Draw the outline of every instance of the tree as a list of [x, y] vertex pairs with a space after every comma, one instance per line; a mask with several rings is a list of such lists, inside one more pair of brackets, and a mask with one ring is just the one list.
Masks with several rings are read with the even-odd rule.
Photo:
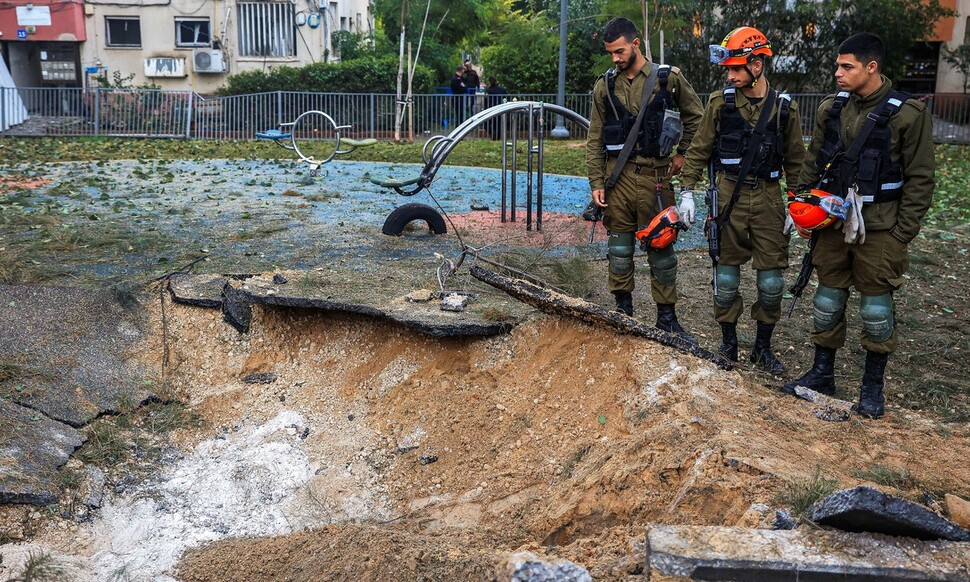
[[558, 36], [550, 33], [553, 28], [559, 29], [544, 13], [528, 16], [520, 13], [513, 13], [503, 25], [495, 43], [482, 49], [482, 66], [486, 76], [494, 76], [500, 79], [511, 93], [555, 93], [558, 74]]
[[963, 44], [954, 49], [949, 49], [944, 44], [942, 55], [943, 60], [963, 76], [963, 92], [967, 93], [970, 82], [970, 44]]

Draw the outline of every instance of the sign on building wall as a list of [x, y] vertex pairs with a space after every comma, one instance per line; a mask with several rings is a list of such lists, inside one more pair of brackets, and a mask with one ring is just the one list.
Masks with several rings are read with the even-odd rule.
[[16, 6], [16, 13], [19, 26], [51, 26], [51, 15], [49, 6], [34, 6], [29, 5], [25, 6]]

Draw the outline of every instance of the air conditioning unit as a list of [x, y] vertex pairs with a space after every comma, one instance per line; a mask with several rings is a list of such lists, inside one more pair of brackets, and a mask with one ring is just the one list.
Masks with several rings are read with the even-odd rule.
[[227, 69], [224, 55], [222, 50], [212, 49], [196, 49], [193, 53], [193, 70], [197, 73], [225, 73]]

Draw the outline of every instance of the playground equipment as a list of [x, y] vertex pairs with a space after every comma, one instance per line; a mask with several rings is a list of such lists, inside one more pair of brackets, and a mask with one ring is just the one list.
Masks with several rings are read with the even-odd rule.
[[332, 160], [335, 156], [347, 154], [357, 148], [376, 144], [378, 140], [370, 138], [361, 140], [350, 139], [341, 135], [342, 131], [350, 129], [350, 125], [337, 125], [333, 118], [323, 111], [311, 110], [301, 114], [292, 122], [279, 124], [277, 128], [255, 133], [257, 138], [271, 140], [282, 148], [296, 152], [300, 160], [309, 164], [311, 176], [317, 176], [322, 165]]
[[[512, 101], [488, 108], [467, 119], [448, 134], [434, 136], [427, 141], [422, 150], [422, 157], [425, 165], [419, 177], [403, 180], [370, 178], [371, 182], [384, 187], [391, 188], [403, 196], [411, 196], [429, 188], [439, 170], [450, 152], [468, 135], [475, 135], [480, 127], [490, 122], [498, 124], [500, 139], [503, 145], [501, 161], [502, 170], [501, 187], [501, 222], [516, 222], [517, 198], [518, 160], [517, 146], [520, 135], [525, 130], [527, 143], [526, 178], [526, 230], [533, 230], [533, 205], [535, 209], [535, 226], [537, 231], [542, 231], [543, 146], [545, 138], [545, 113], [560, 115], [587, 130], [590, 122], [580, 115], [564, 107], [533, 101]], [[520, 123], [524, 114], [525, 118], [524, 128]]]

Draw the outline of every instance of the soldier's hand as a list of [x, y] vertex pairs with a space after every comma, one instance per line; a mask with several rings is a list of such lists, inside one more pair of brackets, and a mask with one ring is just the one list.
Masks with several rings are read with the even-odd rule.
[[675, 154], [672, 158], [668, 173], [667, 178], [671, 178], [679, 173], [685, 163], [685, 156], [680, 154]]
[[593, 202], [600, 207], [607, 207], [605, 189], [599, 189], [597, 190], [593, 190], [592, 195]]
[[696, 207], [693, 197], [693, 191], [686, 187], [681, 188], [681, 196], [680, 203], [678, 207], [678, 211], [683, 222], [688, 225], [692, 225], [695, 221]]

